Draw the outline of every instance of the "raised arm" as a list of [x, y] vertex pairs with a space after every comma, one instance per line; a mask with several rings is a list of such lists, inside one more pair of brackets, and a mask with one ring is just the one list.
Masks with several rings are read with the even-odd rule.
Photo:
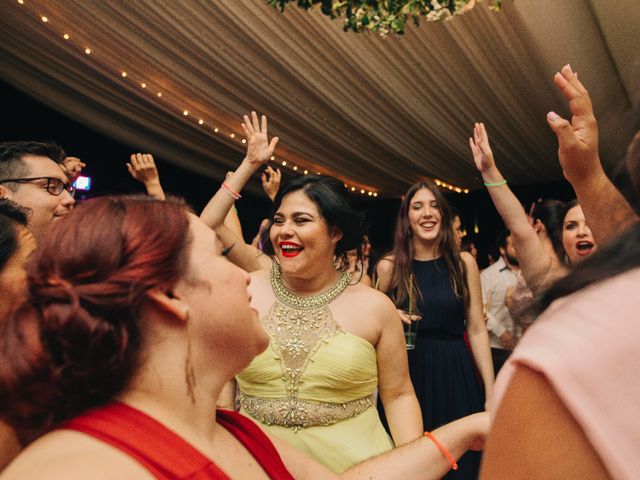
[[597, 124], [588, 92], [569, 65], [565, 65], [554, 77], [555, 84], [569, 102], [569, 107], [572, 113], [571, 123], [552, 112], [547, 113], [548, 124], [557, 136], [559, 144], [558, 155], [566, 179], [572, 184], [589, 226], [597, 242], [603, 244], [616, 237], [639, 219], [632, 208], [606, 175], [601, 164], [598, 151], [598, 131]]
[[521, 269], [527, 283], [533, 291], [543, 285], [552, 265], [552, 261], [535, 231], [528, 221], [525, 211], [518, 200], [508, 187], [505, 180], [496, 166], [485, 127], [483, 123], [475, 123], [473, 137], [468, 139], [476, 167], [480, 172], [494, 204], [506, 227], [511, 233], [518, 256]]
[[271, 166], [267, 166], [265, 170], [261, 175], [261, 180], [262, 186], [269, 199], [273, 202], [279, 190], [281, 182], [281, 171], [277, 168], [274, 170]]
[[253, 173], [271, 158], [279, 137], [274, 137], [269, 142], [267, 132], [267, 118], [263, 115], [260, 123], [256, 112], [251, 112], [251, 119], [245, 115], [242, 125], [247, 141], [247, 154], [238, 168], [232, 175], [228, 176], [222, 188], [218, 190], [206, 206], [200, 216], [203, 221], [213, 229], [226, 247], [233, 247], [228, 258], [234, 263], [249, 272], [270, 267], [270, 259], [256, 248], [245, 243], [243, 238], [227, 226], [224, 222], [239, 193]]
[[158, 170], [157, 170], [152, 154], [142, 154], [138, 153], [130, 155], [130, 163], [126, 164], [129, 172], [134, 179], [144, 184], [146, 190], [149, 196], [156, 198], [160, 200], [165, 200], [166, 196], [160, 182]]
[[267, 134], [267, 118], [263, 115], [260, 123], [256, 112], [251, 112], [251, 120], [247, 115], [243, 116], [244, 121], [241, 125], [247, 140], [247, 154], [238, 168], [223, 184], [223, 188], [219, 189], [205, 207], [200, 217], [206, 224], [215, 229], [222, 224], [229, 210], [235, 201], [234, 194], [238, 194], [252, 175], [271, 157], [279, 138], [274, 136], [269, 142]]
[[86, 164], [76, 157], [66, 157], [60, 165], [65, 174], [68, 178], [69, 182], [72, 183], [76, 180], [81, 173], [83, 168], [86, 167]]

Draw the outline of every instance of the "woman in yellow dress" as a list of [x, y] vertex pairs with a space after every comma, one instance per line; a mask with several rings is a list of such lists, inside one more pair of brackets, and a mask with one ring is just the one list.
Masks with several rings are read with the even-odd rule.
[[[260, 422], [265, 429], [315, 458], [336, 472], [341, 472], [360, 461], [416, 439], [422, 434], [421, 412], [409, 377], [403, 331], [393, 304], [384, 294], [351, 279], [351, 274], [335, 269], [335, 259], [361, 243], [361, 216], [348, 206], [346, 189], [340, 181], [331, 177], [311, 175], [299, 177], [284, 188], [275, 199], [265, 254], [246, 244], [223, 225], [226, 213], [251, 175], [270, 158], [278, 138], [268, 141], [266, 118], [260, 123], [254, 112], [251, 120], [245, 116], [243, 126], [248, 144], [247, 155], [239, 167], [212, 199], [200, 217], [212, 227], [227, 246], [233, 246], [228, 258], [251, 273], [252, 306], [258, 310], [262, 323], [270, 337], [270, 346], [237, 376], [241, 412]], [[389, 438], [381, 424], [375, 406], [374, 395], [377, 388], [384, 407], [393, 439]], [[219, 402], [233, 406], [235, 386], [229, 386]]]

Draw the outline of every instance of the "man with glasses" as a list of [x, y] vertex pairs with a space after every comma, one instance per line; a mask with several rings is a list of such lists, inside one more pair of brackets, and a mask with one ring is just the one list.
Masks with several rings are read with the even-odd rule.
[[7, 198], [30, 210], [29, 228], [36, 240], [44, 235], [52, 223], [70, 212], [75, 204], [74, 196], [75, 190], [66, 175], [63, 165], [65, 154], [61, 147], [52, 143], [30, 142], [6, 142], [0, 144], [0, 198]]

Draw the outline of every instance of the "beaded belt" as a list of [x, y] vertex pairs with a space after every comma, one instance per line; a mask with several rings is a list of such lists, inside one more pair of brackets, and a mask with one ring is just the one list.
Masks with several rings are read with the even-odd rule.
[[344, 403], [308, 402], [293, 398], [285, 398], [271, 399], [246, 395], [241, 393], [240, 398], [241, 405], [248, 415], [264, 424], [283, 426], [297, 431], [301, 428], [317, 426], [327, 426], [358, 415], [374, 404], [374, 398], [373, 394], [365, 397]]

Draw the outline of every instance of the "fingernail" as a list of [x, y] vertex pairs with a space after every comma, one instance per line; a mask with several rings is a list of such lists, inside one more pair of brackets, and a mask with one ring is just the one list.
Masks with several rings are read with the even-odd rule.
[[552, 111], [547, 114], [547, 119], [552, 122], [554, 122], [560, 118], [555, 112]]

